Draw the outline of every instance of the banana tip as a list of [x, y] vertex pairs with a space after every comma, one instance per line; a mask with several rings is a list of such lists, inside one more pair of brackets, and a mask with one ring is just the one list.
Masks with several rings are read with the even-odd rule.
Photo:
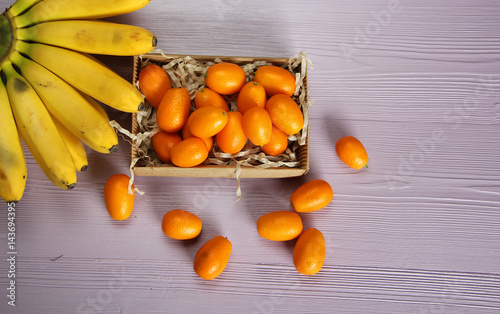
[[141, 102], [139, 106], [138, 107], [138, 111], [142, 111], [143, 110], [145, 106], [144, 102]]
[[83, 167], [79, 170], [82, 172], [84, 172], [88, 169], [88, 165], [86, 165], [82, 166]]
[[109, 152], [112, 153], [117, 151], [118, 149], [118, 145], [115, 145], [109, 149]]
[[70, 190], [75, 188], [76, 184], [77, 183], [73, 183], [69, 185], [68, 184], [67, 189], [69, 189]]

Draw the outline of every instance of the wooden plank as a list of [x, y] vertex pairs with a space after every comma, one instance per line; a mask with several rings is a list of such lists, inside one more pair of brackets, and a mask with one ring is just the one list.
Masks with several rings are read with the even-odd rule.
[[[146, 27], [158, 35], [159, 47], [169, 54], [183, 55], [284, 57], [305, 50], [315, 66], [308, 74], [309, 96], [314, 102], [310, 112], [309, 171], [304, 177], [241, 179], [242, 199], [237, 203], [235, 178], [137, 177], [134, 185], [146, 194], [137, 196], [133, 214], [126, 222], [111, 221], [105, 207], [102, 192], [106, 179], [114, 173], [129, 173], [130, 144], [120, 137], [120, 151], [105, 156], [89, 150], [89, 171], [79, 174], [76, 190], [62, 191], [50, 184], [27, 150], [28, 181], [24, 199], [16, 205], [16, 281], [17, 313], [196, 313], [495, 313], [500, 311], [500, 230], [500, 143], [497, 138], [500, 130], [499, 21], [500, 6], [494, 0], [392, 1], [367, 0], [311, 1], [221, 1], [203, 2], [188, 0], [181, 2], [153, 1], [140, 11], [107, 20]], [[316, 276], [302, 276], [295, 271], [292, 262], [293, 242], [276, 243], [260, 238], [254, 222], [264, 213], [289, 208], [289, 196], [300, 184], [315, 177], [331, 182], [335, 196], [330, 206], [317, 212], [301, 215], [305, 228], [316, 227], [326, 235], [327, 256], [324, 268]], [[203, 243], [217, 234], [225, 235], [233, 242], [233, 252], [226, 270], [217, 280], [206, 282], [197, 277], [192, 270], [192, 258]], [[175, 208], [190, 210], [201, 218], [205, 226], [198, 240], [181, 242], [167, 238], [160, 229], [163, 214]], [[369, 168], [361, 171], [348, 168], [335, 156], [335, 141], [346, 134], [361, 138], [370, 155]], [[0, 242], [4, 247], [0, 263], [0, 288], [8, 289], [7, 213], [0, 207]], [[133, 62], [132, 57], [98, 57], [128, 80], [132, 80]], [[132, 118], [107, 107], [110, 117], [128, 129]], [[0, 303], [0, 313], [13, 313], [5, 298]], [[0, 0], [6, 8], [12, 1]]]

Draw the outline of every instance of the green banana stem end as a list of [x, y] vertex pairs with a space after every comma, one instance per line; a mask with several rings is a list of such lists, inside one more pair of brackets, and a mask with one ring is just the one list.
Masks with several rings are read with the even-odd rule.
[[13, 39], [13, 27], [9, 17], [6, 10], [0, 16], [0, 63], [9, 56], [10, 51], [11, 51], [14, 40]]

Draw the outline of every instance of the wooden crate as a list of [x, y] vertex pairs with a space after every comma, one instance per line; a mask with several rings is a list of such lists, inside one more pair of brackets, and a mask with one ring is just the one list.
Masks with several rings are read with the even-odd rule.
[[[295, 153], [298, 164], [293, 167], [286, 166], [265, 168], [262, 166], [240, 166], [238, 170], [236, 165], [227, 165], [205, 164], [190, 168], [184, 168], [178, 167], [172, 164], [160, 163], [153, 165], [142, 164], [139, 162], [132, 166], [135, 175], [142, 176], [188, 177], [213, 177], [234, 178], [238, 177], [245, 178], [281, 178], [302, 176], [308, 172], [309, 168], [309, 142], [307, 126], [305, 127], [306, 133], [305, 143], [297, 148]], [[214, 56], [190, 56], [188, 57], [201, 64], [211, 63], [215, 60], [225, 62], [231, 62], [242, 66], [256, 62], [264, 62], [279, 66], [285, 65], [289, 63], [289, 58], [266, 58], [244, 57]], [[133, 77], [133, 81], [134, 85], [138, 86], [138, 75], [141, 69], [141, 65], [147, 60], [152, 63], [162, 66], [176, 60], [187, 58], [188, 56], [184, 55], [178, 55], [154, 53], [150, 53], [140, 56], [135, 56], [134, 60]], [[307, 67], [306, 65], [302, 81], [302, 87], [299, 94], [304, 93], [302, 96], [303, 102], [302, 107], [308, 108], [309, 99], [307, 81]], [[132, 123], [132, 133], [136, 136], [140, 131], [140, 126], [137, 118], [137, 114], [133, 114]], [[139, 157], [139, 150], [134, 139], [131, 149], [131, 163]], [[300, 102], [298, 97], [294, 96], [297, 102]], [[299, 71], [301, 66], [298, 67]]]

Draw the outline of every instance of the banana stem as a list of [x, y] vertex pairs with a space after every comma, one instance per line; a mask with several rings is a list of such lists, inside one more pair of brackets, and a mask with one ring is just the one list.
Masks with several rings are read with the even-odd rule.
[[0, 16], [0, 65], [2, 61], [8, 57], [13, 45], [13, 27], [9, 17], [6, 13], [8, 11], [4, 11]]

